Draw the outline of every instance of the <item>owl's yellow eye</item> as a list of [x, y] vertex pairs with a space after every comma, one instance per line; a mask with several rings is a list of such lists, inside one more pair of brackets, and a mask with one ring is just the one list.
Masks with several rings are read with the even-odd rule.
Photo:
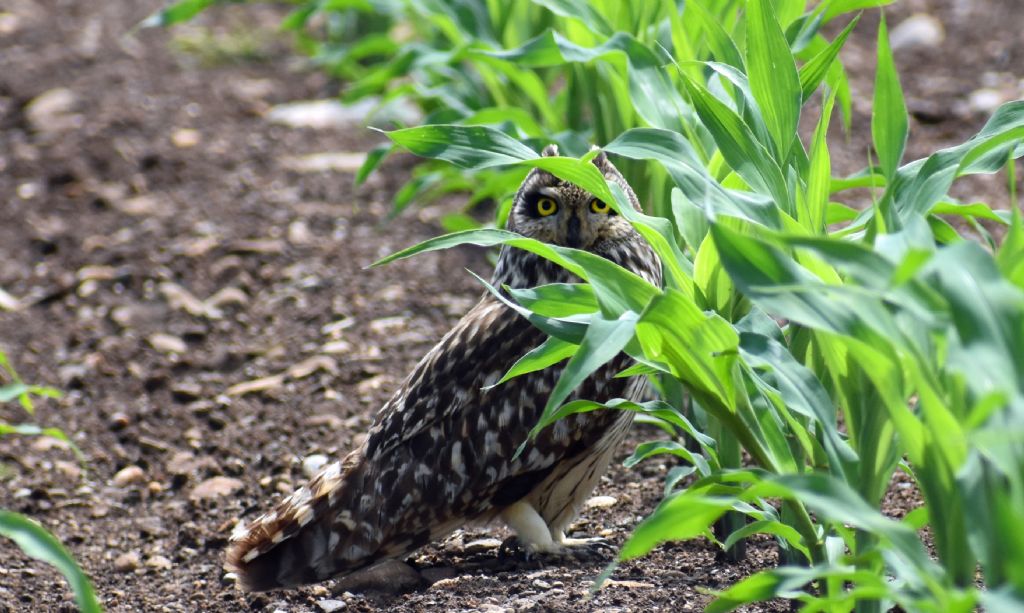
[[544, 197], [538, 200], [536, 204], [537, 211], [540, 216], [549, 216], [553, 214], [557, 211], [558, 207], [557, 203], [552, 198]]
[[590, 205], [591, 211], [598, 214], [608, 214], [613, 212], [610, 206], [606, 203], [595, 198], [596, 199], [591, 200]]

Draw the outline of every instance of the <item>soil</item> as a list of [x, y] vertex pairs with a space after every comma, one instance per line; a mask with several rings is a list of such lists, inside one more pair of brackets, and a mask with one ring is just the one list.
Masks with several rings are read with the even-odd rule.
[[[0, 285], [21, 307], [0, 313], [0, 341], [26, 380], [64, 389], [62, 400], [40, 402], [32, 422], [64, 429], [85, 455], [81, 465], [65, 445], [51, 439], [7, 438], [0, 442], [0, 506], [34, 516], [64, 542], [89, 575], [109, 611], [322, 611], [335, 599], [353, 611], [494, 610], [624, 611], [698, 610], [710, 600], [703, 590], [722, 588], [778, 560], [768, 539], [754, 539], [744, 562], [724, 563], [706, 539], [663, 545], [647, 557], [620, 565], [603, 591], [588, 594], [602, 564], [496, 569], [494, 549], [470, 554], [467, 542], [507, 535], [502, 528], [469, 530], [428, 548], [417, 560], [443, 579], [428, 588], [393, 596], [333, 591], [333, 584], [254, 596], [239, 593], [221, 568], [224, 545], [237, 518], [251, 516], [303, 480], [302, 460], [312, 454], [341, 455], [357, 444], [376, 410], [422, 354], [473, 304], [481, 289], [464, 268], [486, 275], [490, 266], [484, 252], [459, 248], [367, 271], [375, 259], [441, 232], [438, 219], [461, 205], [457, 198], [387, 219], [392, 197], [408, 178], [412, 159], [398, 155], [362, 187], [353, 187], [352, 172], [296, 172], [288, 157], [327, 151], [365, 152], [381, 139], [358, 125], [298, 129], [271, 123], [263, 114], [276, 103], [333, 96], [338, 86], [298, 61], [278, 34], [230, 46], [221, 55], [188, 53], [187, 36], [210, 34], [236, 44], [242, 31], [272, 32], [283, 12], [266, 6], [220, 9], [181, 29], [132, 31], [161, 1], [13, 0], [0, 15]], [[921, 11], [945, 23], [945, 44], [896, 51], [913, 115], [910, 157], [961, 142], [980, 127], [987, 114], [976, 93], [1021, 98], [1024, 58], [1019, 0], [906, 0], [888, 11], [890, 27]], [[614, 498], [584, 513], [575, 529], [620, 543], [660, 499], [668, 462], [654, 459], [629, 470], [616, 463], [595, 494]], [[74, 611], [67, 585], [51, 567], [27, 558], [8, 540], [0, 541], [0, 611]], [[856, 96], [871, 91], [875, 13], [868, 12], [844, 53]], [[870, 133], [865, 102], [857, 101], [852, 136], [832, 156], [838, 170], [863, 167]], [[1003, 179], [968, 181], [957, 195], [1007, 207]], [[899, 517], [919, 501], [904, 479], [885, 499], [885, 511]], [[26, 421], [16, 404], [0, 406], [0, 421]], [[620, 454], [657, 434], [638, 427]], [[53, 89], [49, 108], [28, 103]], [[775, 601], [764, 610], [786, 610], [789, 604]]]

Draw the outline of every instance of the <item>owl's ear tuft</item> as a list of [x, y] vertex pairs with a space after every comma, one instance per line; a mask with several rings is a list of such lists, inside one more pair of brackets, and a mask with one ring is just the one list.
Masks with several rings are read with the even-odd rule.
[[558, 148], [556, 144], [552, 143], [544, 147], [541, 153], [541, 157], [554, 157], [559, 155]]
[[600, 151], [592, 160], [593, 164], [603, 171], [608, 169], [611, 165], [605, 152], [595, 145], [592, 145], [590, 151]]

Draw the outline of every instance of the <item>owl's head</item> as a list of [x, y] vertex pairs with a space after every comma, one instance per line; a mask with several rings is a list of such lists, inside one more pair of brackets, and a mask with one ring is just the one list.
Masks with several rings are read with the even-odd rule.
[[[578, 186], [558, 178], [542, 169], [533, 169], [527, 176], [514, 198], [507, 225], [509, 230], [544, 242], [598, 252], [603, 242], [617, 240], [635, 233], [630, 223], [615, 212], [608, 203], [603, 202]], [[622, 176], [602, 151], [592, 161], [607, 180], [612, 180], [620, 185], [635, 208], [640, 209], [637, 198]], [[556, 145], [549, 145], [542, 152], [542, 156], [558, 156]]]

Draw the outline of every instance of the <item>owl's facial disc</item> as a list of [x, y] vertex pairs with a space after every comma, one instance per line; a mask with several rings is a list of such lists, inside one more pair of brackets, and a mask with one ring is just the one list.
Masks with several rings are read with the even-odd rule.
[[539, 177], [520, 193], [513, 211], [514, 228], [524, 235], [546, 242], [581, 249], [589, 249], [595, 242], [609, 234], [612, 225], [616, 223], [614, 210], [576, 185], [549, 177]]

